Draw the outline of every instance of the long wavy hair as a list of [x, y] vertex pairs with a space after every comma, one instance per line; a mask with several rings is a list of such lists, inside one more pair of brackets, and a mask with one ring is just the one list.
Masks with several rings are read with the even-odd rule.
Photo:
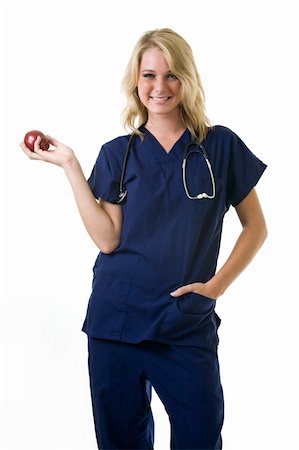
[[127, 102], [122, 114], [122, 121], [124, 126], [143, 138], [143, 135], [138, 128], [146, 123], [148, 118], [148, 113], [147, 109], [140, 100], [137, 87], [138, 83], [141, 61], [143, 53], [149, 49], [155, 47], [161, 50], [168, 64], [170, 71], [181, 81], [180, 100], [179, 105], [182, 119], [184, 124], [194, 139], [197, 135], [200, 141], [204, 140], [211, 125], [210, 121], [206, 115], [205, 110], [205, 96], [200, 77], [195, 62], [191, 47], [179, 34], [168, 28], [163, 28], [145, 32], [137, 42], [127, 66], [122, 82], [122, 91], [126, 97]]

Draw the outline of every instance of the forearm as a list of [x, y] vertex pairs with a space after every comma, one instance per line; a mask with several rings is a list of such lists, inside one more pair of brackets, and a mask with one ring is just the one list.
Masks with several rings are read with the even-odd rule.
[[225, 291], [249, 264], [263, 244], [267, 236], [267, 231], [265, 226], [257, 226], [253, 224], [245, 225], [230, 255], [224, 264], [210, 280], [206, 284], [206, 286], [210, 291], [215, 293], [215, 298], [216, 298], [223, 294]]
[[39, 135], [34, 144], [34, 151], [31, 151], [22, 141], [20, 145], [24, 152], [30, 159], [48, 162], [63, 168], [72, 188], [79, 212], [88, 233], [100, 250], [106, 253], [111, 253], [119, 244], [121, 225], [121, 220], [113, 221], [110, 214], [104, 210], [94, 197], [84, 175], [80, 165], [72, 149], [49, 135], [47, 137], [50, 143], [55, 148], [48, 151], [43, 151], [40, 147], [41, 138]]
[[118, 234], [110, 217], [104, 209], [102, 208], [94, 197], [87, 182], [77, 158], [73, 158], [68, 164], [63, 167], [66, 175], [70, 183], [79, 212], [86, 229], [92, 239], [101, 251], [108, 253], [112, 252], [118, 245]]

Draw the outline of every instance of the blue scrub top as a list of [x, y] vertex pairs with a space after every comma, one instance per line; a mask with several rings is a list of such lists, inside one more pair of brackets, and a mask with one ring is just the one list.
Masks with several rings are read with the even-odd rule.
[[[176, 298], [169, 295], [172, 291], [185, 284], [208, 281], [216, 271], [224, 215], [231, 205], [237, 206], [257, 183], [266, 167], [246, 146], [238, 136], [228, 128], [219, 125], [211, 128], [203, 142], [213, 169], [216, 185], [216, 195], [214, 199], [191, 200], [186, 195], [182, 180], [182, 160], [185, 146], [192, 138], [187, 128], [168, 154], [148, 129], [140, 128], [144, 135], [144, 142], [138, 136], [134, 139], [128, 159], [124, 184], [129, 193], [122, 205], [123, 221], [120, 244], [112, 254], [99, 253], [94, 266], [92, 290], [82, 331], [92, 337], [117, 340], [132, 343], [149, 340], [178, 345], [191, 345], [215, 348], [219, 341], [217, 331], [221, 321], [215, 311], [216, 301], [192, 292]], [[126, 134], [103, 145], [88, 181], [94, 196], [117, 204], [122, 165], [129, 138]], [[198, 153], [191, 153], [187, 161], [187, 183], [191, 196], [203, 192], [211, 193], [211, 180], [203, 157]]]

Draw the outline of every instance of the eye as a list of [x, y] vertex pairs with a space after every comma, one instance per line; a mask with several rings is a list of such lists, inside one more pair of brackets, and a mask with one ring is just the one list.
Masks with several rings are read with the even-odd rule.
[[144, 78], [153, 79], [154, 78], [154, 74], [150, 73], [144, 73], [143, 76]]
[[175, 76], [175, 75], [170, 73], [170, 74], [167, 75], [167, 78], [173, 80], [178, 80], [177, 76]]

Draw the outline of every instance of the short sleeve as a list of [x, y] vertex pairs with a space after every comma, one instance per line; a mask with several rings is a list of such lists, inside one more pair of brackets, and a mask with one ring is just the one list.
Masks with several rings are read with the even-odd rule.
[[230, 156], [228, 172], [227, 189], [227, 203], [235, 207], [243, 200], [256, 185], [265, 170], [267, 166], [254, 154], [236, 134], [232, 132], [232, 136], [230, 148]]
[[113, 167], [112, 161], [110, 161], [107, 153], [107, 149], [104, 144], [101, 149], [98, 156], [89, 178], [87, 181], [95, 198], [101, 198], [111, 203], [116, 203], [119, 199], [119, 181], [115, 175], [116, 171]]

